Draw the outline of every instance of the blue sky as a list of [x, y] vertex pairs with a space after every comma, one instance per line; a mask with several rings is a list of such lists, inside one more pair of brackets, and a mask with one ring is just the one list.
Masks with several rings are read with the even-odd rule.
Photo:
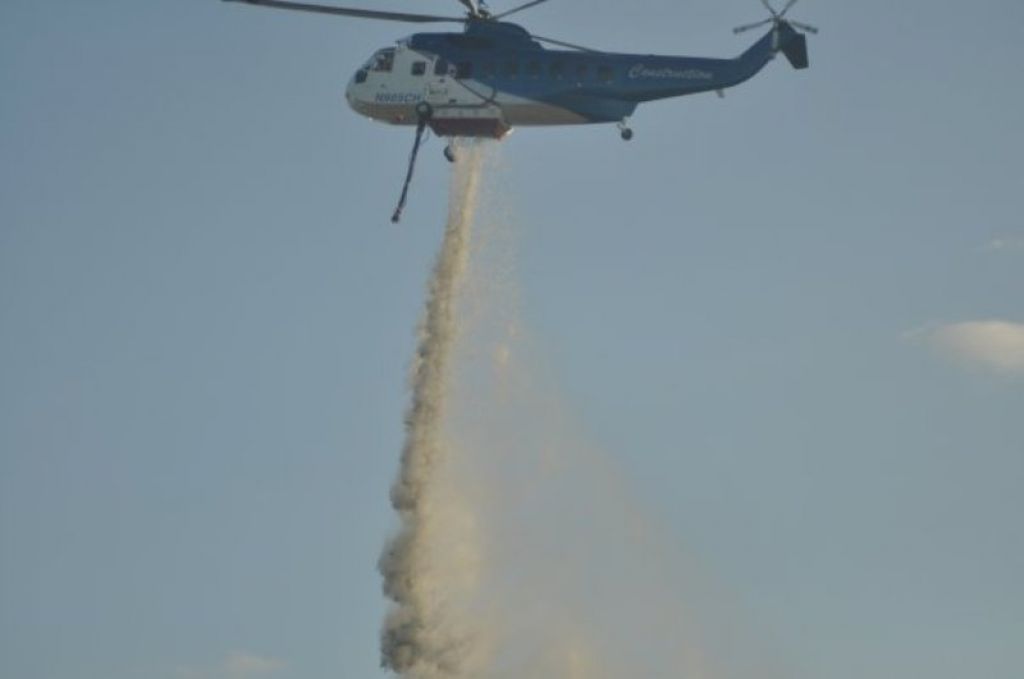
[[[804, 0], [793, 15], [824, 29], [810, 44], [812, 69], [797, 73], [780, 61], [724, 99], [702, 96], [644, 106], [634, 118], [635, 140], [625, 146], [613, 126], [517, 131], [504, 142], [496, 176], [517, 242], [521, 313], [544, 367], [589, 439], [604, 449], [642, 504], [706, 578], [717, 627], [734, 630], [737, 653], [796, 677], [1019, 677], [1024, 671], [1024, 348], [1024, 89], [1024, 6], [1011, 1], [832, 3]], [[0, 523], [0, 672], [25, 679], [378, 677], [377, 632], [385, 608], [374, 563], [394, 521], [386, 496], [401, 445], [406, 373], [426, 280], [443, 225], [449, 173], [436, 140], [425, 148], [405, 222], [388, 224], [412, 134], [365, 121], [344, 107], [344, 82], [371, 52], [412, 31], [399, 25], [295, 15], [209, 1], [4, 2], [0, 8]], [[519, 18], [538, 33], [613, 50], [722, 56], [738, 54], [756, 37], [729, 33], [763, 12], [754, 1], [619, 4], [556, 0]], [[451, 12], [447, 4], [394, 1], [395, 9]]]

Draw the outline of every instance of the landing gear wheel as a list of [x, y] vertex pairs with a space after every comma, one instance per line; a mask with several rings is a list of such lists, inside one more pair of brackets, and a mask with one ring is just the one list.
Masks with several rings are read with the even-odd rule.
[[428, 102], [420, 102], [416, 104], [415, 111], [418, 119], [424, 121], [429, 121], [433, 115], [433, 108]]
[[457, 157], [455, 151], [454, 145], [450, 143], [445, 146], [443, 153], [445, 158], [451, 163], [455, 163]]
[[620, 135], [623, 140], [628, 142], [628, 141], [632, 140], [634, 134], [632, 130], [629, 126], [629, 122], [628, 118], [624, 118], [616, 125], [620, 131]]

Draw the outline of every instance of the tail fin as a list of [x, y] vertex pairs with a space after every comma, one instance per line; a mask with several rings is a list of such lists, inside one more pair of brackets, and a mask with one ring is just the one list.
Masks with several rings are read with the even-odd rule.
[[779, 48], [784, 54], [788, 60], [795, 69], [806, 69], [809, 65], [809, 61], [806, 36], [795, 30], [787, 22], [781, 22], [778, 28], [779, 39]]
[[797, 33], [793, 38], [785, 43], [781, 49], [784, 54], [795, 69], [805, 69], [809, 67], [809, 60], [806, 36]]

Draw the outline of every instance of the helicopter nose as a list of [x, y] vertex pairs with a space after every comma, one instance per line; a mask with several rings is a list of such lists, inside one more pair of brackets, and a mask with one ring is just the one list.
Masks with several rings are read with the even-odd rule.
[[361, 100], [359, 94], [360, 86], [365, 80], [365, 74], [362, 72], [357, 72], [349, 81], [346, 87], [345, 94], [348, 105], [355, 111], [360, 112], [361, 106]]
[[355, 91], [356, 86], [355, 77], [348, 82], [345, 91], [345, 97], [350, 108], [356, 109], [358, 100]]

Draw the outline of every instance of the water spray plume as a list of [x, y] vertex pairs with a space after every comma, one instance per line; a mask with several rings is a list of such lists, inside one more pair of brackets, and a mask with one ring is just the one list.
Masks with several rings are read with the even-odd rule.
[[381, 631], [382, 665], [403, 679], [703, 679], [722, 676], [709, 671], [703, 635], [693, 624], [693, 565], [674, 550], [672, 537], [644, 512], [614, 460], [590, 442], [544, 366], [543, 355], [519, 317], [516, 229], [504, 192], [510, 182], [492, 176], [502, 171], [492, 144], [462, 147], [454, 170], [445, 237], [431, 276], [410, 377], [411, 402], [405, 418], [405, 443], [391, 499], [401, 525], [378, 561], [386, 595], [394, 602]]
[[401, 520], [400, 532], [387, 546], [379, 562], [386, 595], [396, 603], [385, 622], [382, 637], [382, 665], [405, 677], [424, 679], [460, 676], [460, 653], [465, 641], [456, 637], [451, 625], [445, 626], [436, 584], [430, 580], [429, 562], [439, 516], [433, 475], [445, 452], [441, 429], [449, 386], [451, 353], [456, 334], [455, 300], [466, 266], [470, 227], [475, 212], [482, 164], [482, 147], [473, 146], [464, 153], [453, 175], [449, 213], [443, 244], [430, 281], [425, 312], [419, 331], [419, 340], [410, 378], [412, 401], [405, 420], [406, 436], [399, 474], [391, 492], [391, 501]]

